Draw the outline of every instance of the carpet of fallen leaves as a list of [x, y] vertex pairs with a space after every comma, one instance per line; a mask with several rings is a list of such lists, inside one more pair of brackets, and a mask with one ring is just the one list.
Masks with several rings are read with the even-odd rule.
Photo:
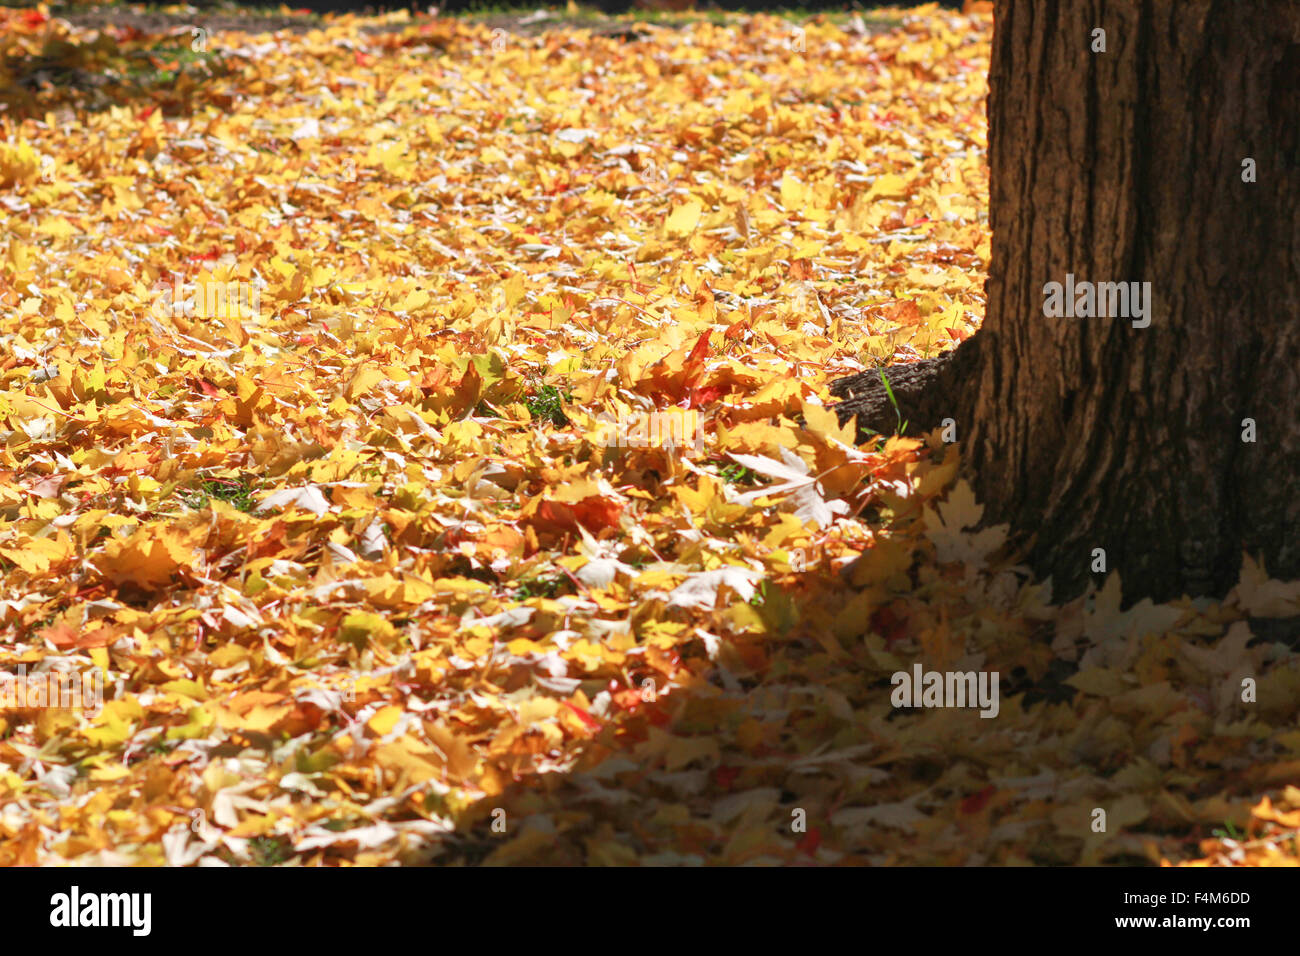
[[[829, 381], [879, 363], [933, 355], [979, 328], [989, 247], [985, 104], [991, 17], [929, 8], [797, 25], [765, 15], [642, 28], [625, 38], [569, 28], [527, 36], [444, 18], [339, 19], [297, 31], [152, 34], [129, 23], [89, 32], [38, 10], [0, 10], [0, 218], [0, 670], [103, 671], [103, 709], [10, 708], [0, 719], [0, 864], [863, 863], [1293, 862], [1300, 823], [1300, 672], [1284, 644], [1251, 641], [1250, 618], [1295, 613], [1298, 595], [1251, 564], [1228, 599], [1119, 609], [1118, 578], [1065, 607], [1052, 605], [1049, 587], [997, 558], [1002, 531], [969, 532], [980, 516], [950, 444], [895, 436], [858, 449], [830, 410]], [[889, 676], [920, 661], [927, 669], [998, 670], [1001, 711], [892, 709]], [[701, 446], [610, 445], [607, 422], [676, 407], [697, 412]], [[257, 283], [257, 315], [158, 310], [160, 289], [208, 281]], [[1243, 676], [1258, 681], [1258, 703], [1240, 701]], [[1107, 832], [1092, 832], [1094, 807], [1108, 811]]]

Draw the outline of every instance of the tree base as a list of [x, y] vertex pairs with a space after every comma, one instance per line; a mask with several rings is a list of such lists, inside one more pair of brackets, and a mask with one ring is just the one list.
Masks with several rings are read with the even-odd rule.
[[977, 373], [978, 334], [955, 349], [936, 357], [913, 363], [878, 368], [836, 380], [830, 386], [831, 394], [843, 400], [833, 407], [842, 426], [855, 417], [857, 422], [857, 441], [862, 444], [876, 434], [895, 434], [904, 423], [909, 434], [919, 435], [945, 424], [945, 418], [960, 422], [970, 405], [965, 401]]

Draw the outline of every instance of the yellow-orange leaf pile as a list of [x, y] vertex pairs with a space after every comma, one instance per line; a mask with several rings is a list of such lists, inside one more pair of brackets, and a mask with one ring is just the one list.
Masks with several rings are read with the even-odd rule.
[[[1297, 704], [1244, 714], [1205, 690], [1231, 668], [1248, 665], [1263, 699], [1300, 701], [1300, 678], [1242, 635], [1248, 605], [1296, 601], [1252, 578], [1224, 605], [1118, 609], [1118, 584], [1065, 608], [997, 554], [999, 532], [968, 533], [981, 514], [944, 442], [897, 436], [859, 449], [830, 409], [829, 381], [880, 363], [937, 354], [979, 327], [988, 254], [985, 88], [992, 19], [930, 9], [794, 24], [765, 15], [647, 27], [629, 41], [571, 25], [530, 36], [447, 19], [334, 20], [292, 32], [191, 31], [76, 27], [37, 11], [3, 11], [10, 110], [0, 117], [0, 670], [103, 675], [102, 708], [11, 706], [0, 716], [0, 863], [776, 862], [983, 863], [1188, 859], [1213, 826], [1247, 825], [1247, 797], [1300, 776], [1286, 724]], [[889, 676], [912, 665], [995, 668], [1006, 676], [997, 720], [970, 710], [893, 711]], [[1293, 794], [1254, 821], [1294, 827]], [[1054, 697], [1056, 667], [1076, 661], [1081, 669]], [[1089, 831], [1092, 807], [1109, 807], [1108, 833]]]

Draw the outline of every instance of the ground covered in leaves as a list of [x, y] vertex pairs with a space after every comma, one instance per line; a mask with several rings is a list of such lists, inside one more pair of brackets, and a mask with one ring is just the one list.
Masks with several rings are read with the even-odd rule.
[[[202, 18], [159, 34], [126, 17], [83, 29], [39, 9], [0, 11], [0, 670], [103, 672], [103, 709], [9, 708], [0, 718], [0, 864], [867, 863], [1292, 862], [1300, 819], [1300, 671], [1285, 644], [1259, 638], [1258, 621], [1297, 613], [1297, 592], [1250, 564], [1228, 599], [1119, 610], [1117, 578], [1067, 606], [999, 555], [1001, 531], [972, 532], [981, 508], [957, 477], [956, 446], [905, 432], [859, 449], [830, 409], [829, 381], [880, 364], [936, 354], [978, 329], [988, 251], [985, 93], [992, 19], [928, 7], [875, 20], [743, 16], [598, 34], [578, 27], [517, 32], [449, 19], [328, 20], [278, 32], [208, 29]], [[1000, 673], [1000, 711], [892, 708], [890, 676], [914, 666]], [[218, 282], [257, 288], [255, 310], [165, 308], [180, 288]], [[639, 442], [636, 422], [668, 419], [686, 409], [699, 442]]]

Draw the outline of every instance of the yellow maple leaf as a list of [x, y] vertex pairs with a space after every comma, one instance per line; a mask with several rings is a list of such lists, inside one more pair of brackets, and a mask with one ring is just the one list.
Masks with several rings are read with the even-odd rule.
[[365, 611], [357, 611], [347, 615], [340, 626], [339, 635], [340, 639], [358, 645], [364, 645], [371, 640], [381, 644], [394, 644], [400, 637], [395, 627], [383, 617]]
[[885, 174], [877, 177], [866, 197], [868, 200], [878, 198], [903, 198], [909, 194], [909, 181], [901, 175], [891, 174]]
[[390, 705], [380, 709], [366, 723], [367, 728], [378, 737], [388, 734], [394, 727], [402, 715], [403, 708], [396, 705]]
[[193, 567], [194, 549], [191, 535], [172, 528], [143, 527], [139, 529], [124, 541], [112, 541], [105, 547], [105, 556], [100, 566], [107, 577], [118, 584], [129, 584], [144, 588], [152, 588], [168, 583], [177, 572]]
[[40, 157], [36, 150], [26, 141], [20, 140], [17, 144], [0, 143], [0, 187], [9, 187], [19, 183], [34, 182], [39, 178], [41, 167]]
[[683, 237], [688, 235], [696, 229], [702, 214], [703, 206], [698, 200], [692, 199], [675, 207], [669, 216], [665, 224], [666, 234], [670, 237]]

